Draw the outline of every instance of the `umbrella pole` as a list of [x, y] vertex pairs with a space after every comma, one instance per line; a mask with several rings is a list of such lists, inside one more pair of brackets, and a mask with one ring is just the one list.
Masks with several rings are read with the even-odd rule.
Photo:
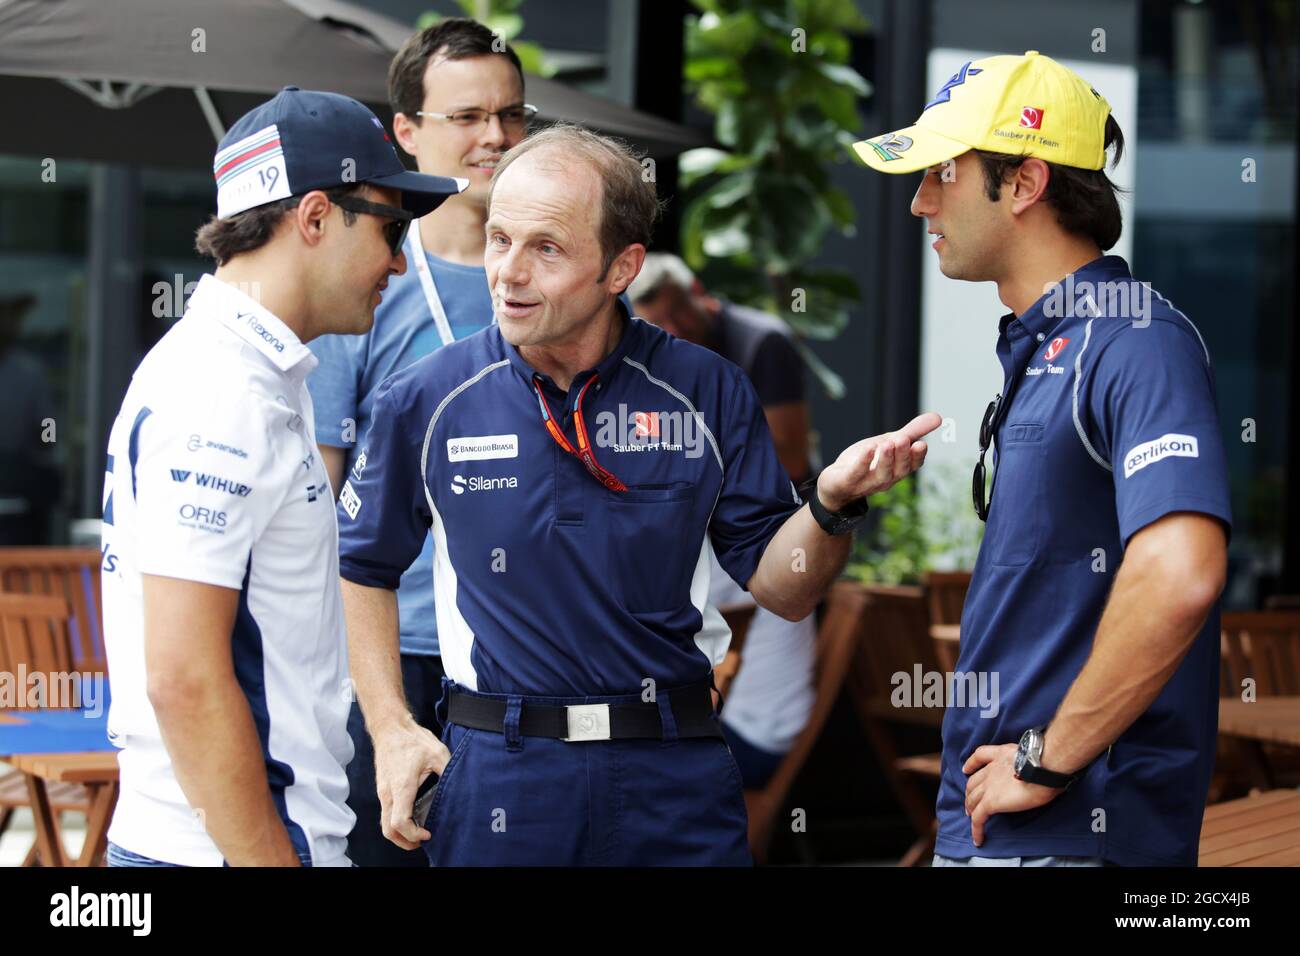
[[220, 116], [206, 87], [196, 87], [194, 91], [201, 110], [213, 134], [215, 140], [219, 143], [225, 134], [225, 129]]

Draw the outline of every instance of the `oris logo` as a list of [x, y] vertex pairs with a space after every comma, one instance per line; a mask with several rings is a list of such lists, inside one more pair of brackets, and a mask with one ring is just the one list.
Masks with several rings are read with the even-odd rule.
[[179, 515], [184, 521], [207, 527], [224, 529], [227, 524], [227, 512], [218, 511], [204, 507], [190, 504], [183, 504], [179, 510]]

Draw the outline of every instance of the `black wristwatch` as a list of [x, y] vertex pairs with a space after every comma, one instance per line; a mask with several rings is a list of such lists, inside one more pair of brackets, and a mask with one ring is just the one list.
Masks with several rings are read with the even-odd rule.
[[1058, 789], [1066, 789], [1080, 774], [1066, 774], [1048, 770], [1041, 766], [1041, 757], [1044, 745], [1045, 726], [1027, 729], [1021, 737], [1014, 765], [1014, 775], [1022, 781]]
[[817, 493], [816, 479], [808, 479], [800, 489], [801, 494], [808, 503], [813, 517], [826, 533], [833, 536], [849, 534], [866, 518], [869, 510], [868, 500], [864, 497], [850, 502], [838, 511], [829, 511], [821, 502]]

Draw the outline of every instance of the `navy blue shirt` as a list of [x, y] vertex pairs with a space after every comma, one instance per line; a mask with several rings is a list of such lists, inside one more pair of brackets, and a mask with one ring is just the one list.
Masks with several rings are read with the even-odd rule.
[[483, 692], [562, 696], [641, 692], [648, 677], [662, 690], [702, 681], [725, 653], [729, 632], [717, 611], [707, 606], [711, 543], [728, 573], [739, 582], [749, 581], [770, 538], [801, 503], [778, 459], [755, 391], [738, 366], [632, 318], [611, 355], [575, 378], [566, 394], [542, 376], [546, 398], [570, 442], [577, 445], [573, 404], [594, 373], [599, 378], [583, 399], [582, 415], [599, 463], [629, 487], [624, 493], [605, 489], [576, 457], [559, 448], [544, 426], [532, 370], [495, 326], [442, 348], [386, 380], [377, 392], [365, 448], [340, 496], [340, 574], [365, 586], [393, 589], [431, 531], [433, 538], [435, 604], [443, 664], [451, 680]]
[[1194, 865], [1216, 742], [1219, 674], [1219, 618], [1217, 606], [1153, 704], [1062, 794], [1042, 808], [990, 817], [981, 848], [971, 844], [962, 766], [977, 746], [1017, 742], [1025, 729], [1049, 723], [1087, 658], [1127, 541], [1142, 528], [1171, 512], [1202, 512], [1230, 525], [1229, 489], [1208, 351], [1193, 324], [1158, 293], [1133, 280], [1124, 259], [1108, 255], [1086, 265], [1019, 317], [1003, 317], [997, 351], [1006, 376], [995, 438], [998, 453], [988, 521], [962, 617], [958, 673], [997, 677], [997, 707], [949, 706], [943, 725], [943, 774], [938, 803], [937, 853], [953, 858], [1058, 855], [1100, 856], [1125, 865]]

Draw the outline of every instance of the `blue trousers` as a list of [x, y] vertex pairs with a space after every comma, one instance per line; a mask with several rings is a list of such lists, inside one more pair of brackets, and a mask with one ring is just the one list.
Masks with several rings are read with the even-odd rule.
[[[747, 819], [739, 770], [723, 738], [674, 738], [671, 717], [665, 729], [666, 738], [576, 742], [492, 732], [446, 723], [443, 739], [452, 755], [437, 786], [425, 826], [432, 838], [423, 845], [432, 865], [658, 866], [752, 866], [747, 839]], [[558, 704], [639, 701], [639, 695], [620, 697], [556, 698], [512, 698], [516, 701]], [[659, 691], [661, 713], [666, 709], [670, 691]], [[510, 700], [506, 695], [478, 695]], [[439, 712], [445, 717], [446, 696]]]

